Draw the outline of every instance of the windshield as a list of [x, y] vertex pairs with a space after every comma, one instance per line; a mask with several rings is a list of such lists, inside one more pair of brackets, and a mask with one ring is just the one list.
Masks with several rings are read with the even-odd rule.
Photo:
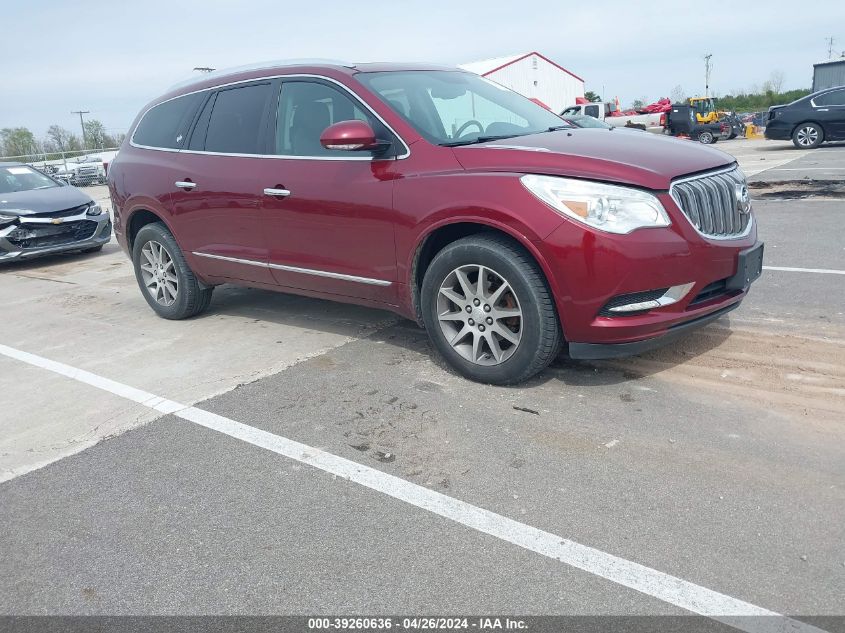
[[360, 73], [355, 77], [377, 94], [395, 111], [406, 120], [428, 141], [442, 145], [458, 145], [536, 133], [546, 131], [563, 123], [558, 116], [517, 93], [477, 75], [460, 71], [399, 71], [395, 72]]
[[61, 186], [50, 178], [32, 168], [25, 166], [11, 166], [9, 167], [0, 167], [0, 194], [40, 189]]

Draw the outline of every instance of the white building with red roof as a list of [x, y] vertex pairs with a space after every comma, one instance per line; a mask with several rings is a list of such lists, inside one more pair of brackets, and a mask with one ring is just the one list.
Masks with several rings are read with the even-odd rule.
[[584, 96], [584, 80], [569, 70], [537, 52], [533, 52], [519, 54], [462, 64], [460, 68], [473, 72], [498, 83], [543, 104], [554, 112], [559, 113], [566, 107], [575, 103], [575, 98]]

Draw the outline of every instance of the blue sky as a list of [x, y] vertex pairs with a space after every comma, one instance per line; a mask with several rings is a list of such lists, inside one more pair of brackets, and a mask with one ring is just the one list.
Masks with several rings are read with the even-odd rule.
[[[0, 127], [27, 126], [40, 137], [53, 122], [78, 132], [79, 122], [71, 110], [88, 110], [111, 131], [125, 131], [140, 108], [167, 87], [192, 75], [193, 66], [229, 67], [269, 59], [316, 57], [360, 61], [428, 61], [450, 64], [537, 50], [586, 79], [588, 90], [619, 97], [623, 105], [644, 97], [651, 101], [667, 95], [679, 84], [690, 94], [704, 91], [704, 53], [713, 53], [712, 88], [720, 95], [762, 84], [774, 69], [785, 73], [784, 88], [810, 87], [813, 63], [827, 58], [826, 38], [833, 35], [837, 51], [845, 50], [845, 1], [815, 0], [800, 6], [813, 8], [800, 19], [795, 1], [695, 3], [633, 0], [574, 3], [557, 0], [504, 1], [494, 0], [380, 0], [295, 2], [251, 0], [236, 2], [185, 0], [126, 2], [83, 0], [70, 1], [4, 2], [0, 34]], [[694, 16], [679, 9], [697, 6], [703, 9]]]

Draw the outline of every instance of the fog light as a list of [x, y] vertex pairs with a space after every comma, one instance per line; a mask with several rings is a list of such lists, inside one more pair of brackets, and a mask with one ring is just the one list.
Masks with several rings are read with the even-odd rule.
[[629, 302], [619, 303], [619, 298], [625, 298], [625, 294], [608, 303], [616, 305], [609, 305], [601, 312], [621, 315], [628, 313], [640, 312], [667, 306], [676, 303], [685, 297], [694, 286], [695, 282], [690, 282], [685, 284], [673, 286], [663, 291], [653, 291], [628, 295], [632, 300]]

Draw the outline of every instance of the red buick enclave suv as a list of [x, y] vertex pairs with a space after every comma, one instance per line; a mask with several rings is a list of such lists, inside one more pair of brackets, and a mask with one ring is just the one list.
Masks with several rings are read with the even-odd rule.
[[208, 75], [172, 90], [143, 109], [108, 173], [117, 239], [132, 258], [141, 292], [155, 312], [168, 319], [188, 318], [208, 308], [214, 285], [233, 283], [390, 309], [425, 326], [435, 347], [462, 375], [492, 384], [517, 383], [543, 369], [565, 345], [573, 358], [599, 358], [635, 354], [664, 343], [737, 307], [762, 269], [762, 255], [744, 177], [729, 155], [697, 144], [619, 129], [577, 129], [528, 99], [474, 74], [443, 67], [385, 64], [282, 63]]

